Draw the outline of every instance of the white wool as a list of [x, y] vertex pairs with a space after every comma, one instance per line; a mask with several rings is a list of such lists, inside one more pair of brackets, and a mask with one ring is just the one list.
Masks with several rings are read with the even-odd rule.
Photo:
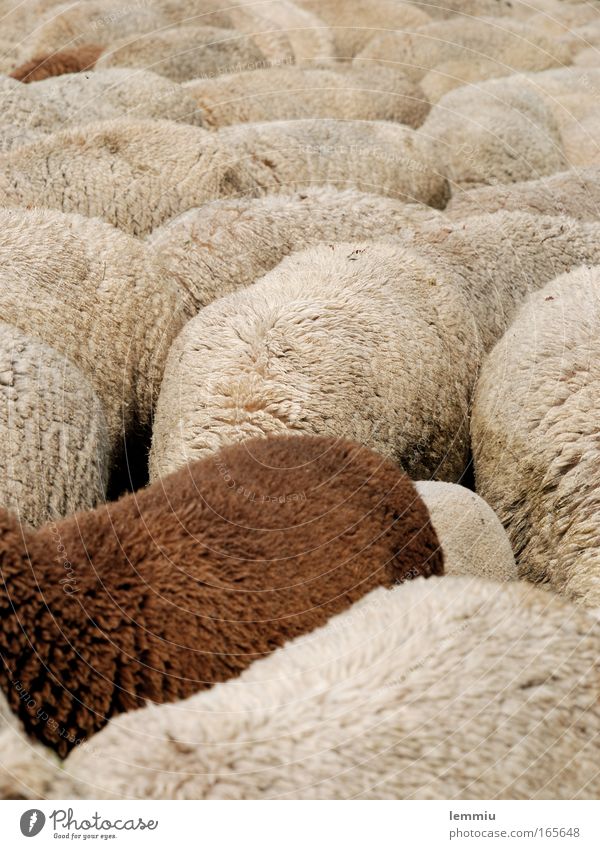
[[467, 577], [446, 577], [406, 582], [394, 590], [377, 590], [318, 630], [256, 662], [238, 678], [177, 704], [150, 707], [120, 716], [69, 756], [50, 794], [55, 798], [181, 798], [185, 799], [284, 798], [528, 798], [597, 798], [600, 788], [597, 758], [590, 742], [600, 732], [600, 706], [597, 661], [598, 619], [541, 591], [518, 582], [503, 584]]
[[600, 458], [597, 443], [597, 411], [600, 394], [600, 269], [586, 267], [558, 277], [526, 300], [509, 330], [487, 358], [477, 385], [473, 411], [472, 428], [477, 487], [499, 515], [509, 533], [522, 576], [551, 587], [590, 607], [600, 606], [600, 571], [597, 533], [600, 504], [598, 499]]

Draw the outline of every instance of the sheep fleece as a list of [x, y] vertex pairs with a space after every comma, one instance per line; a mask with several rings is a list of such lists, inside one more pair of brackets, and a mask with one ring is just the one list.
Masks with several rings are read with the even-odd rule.
[[548, 585], [581, 603], [596, 607], [600, 606], [600, 579], [597, 519], [599, 504], [597, 414], [600, 392], [600, 270], [583, 268], [557, 278], [526, 301], [509, 330], [487, 358], [477, 385], [472, 420], [473, 445], [478, 489], [496, 510], [506, 526], [515, 551], [521, 576]]
[[593, 741], [600, 731], [599, 619], [524, 583], [501, 584], [465, 576], [414, 581], [392, 591], [376, 590], [311, 636], [297, 640], [253, 665], [239, 678], [178, 704], [153, 707], [117, 718], [92, 741], [76, 750], [67, 761], [51, 794], [54, 798], [124, 798], [243, 799], [247, 798], [390, 799], [535, 799], [598, 798], [600, 777]]
[[1, 645], [0, 685], [28, 731], [64, 756], [70, 748], [102, 727], [112, 715], [154, 702], [174, 701], [237, 675], [253, 661], [293, 638], [314, 629], [374, 588], [443, 571], [443, 556], [425, 506], [411, 483], [398, 468], [360, 446], [341, 441], [292, 437], [249, 442], [186, 468], [151, 487], [34, 532], [26, 532], [8, 512], [0, 512], [0, 562], [4, 583], [0, 597]]

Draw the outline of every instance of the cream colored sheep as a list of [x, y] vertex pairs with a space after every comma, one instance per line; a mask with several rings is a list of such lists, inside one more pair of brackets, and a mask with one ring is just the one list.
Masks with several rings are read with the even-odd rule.
[[97, 69], [116, 67], [131, 67], [145, 69], [179, 82], [203, 76], [212, 77], [236, 69], [252, 68], [264, 61], [264, 55], [251, 38], [233, 30], [210, 27], [196, 27], [187, 26], [135, 36], [127, 36], [113, 43], [100, 57], [96, 64]]
[[[294, 59], [296, 64], [329, 63], [335, 54], [333, 33], [322, 19], [318, 10], [310, 10], [288, 0], [271, 0], [243, 9], [230, 10], [234, 27], [239, 28], [246, 32], [260, 32], [264, 18], [267, 30], [274, 29], [276, 35], [284, 35], [290, 42]], [[240, 19], [242, 11], [246, 16], [251, 11], [253, 18], [249, 19], [247, 24]], [[257, 36], [257, 42], [264, 53], [266, 49]], [[220, 0], [227, 7], [231, 6], [230, 0]], [[252, 20], [259, 13], [259, 20]], [[267, 32], [266, 37], [271, 34]]]
[[431, 104], [437, 103], [447, 92], [467, 84], [505, 76], [507, 69], [497, 62], [484, 59], [479, 60], [472, 57], [468, 59], [456, 59], [442, 62], [426, 73], [420, 81], [420, 87]]
[[425, 6], [420, 9], [415, 6], [400, 0], [355, 0], [351, 4], [345, 0], [300, 0], [299, 5], [319, 16], [332, 31], [334, 42], [336, 59], [350, 59], [362, 50], [372, 38], [383, 30], [413, 30], [431, 21]]
[[61, 115], [53, 104], [45, 102], [29, 91], [28, 87], [8, 77], [0, 77], [0, 152], [4, 152], [41, 139], [60, 127]]
[[287, 192], [310, 184], [349, 187], [442, 207], [449, 197], [447, 179], [436, 171], [435, 147], [426, 137], [409, 128], [387, 122], [349, 122], [330, 120], [313, 120], [242, 125], [224, 128], [217, 133], [166, 121], [138, 121], [119, 119], [64, 131], [0, 157], [0, 205], [36, 205], [99, 217], [133, 235], [143, 236], [175, 215], [221, 197], [262, 194], [274, 191]]
[[540, 33], [526, 23], [499, 17], [465, 19], [460, 17], [450, 21], [432, 22], [410, 33], [387, 32], [372, 39], [354, 61], [358, 64], [388, 62], [415, 80], [420, 80], [426, 73], [442, 63], [454, 60], [476, 63], [483, 61], [497, 63], [502, 75], [508, 75], [517, 70], [538, 71], [570, 62], [570, 50], [551, 37]]
[[557, 122], [545, 98], [523, 85], [515, 83], [515, 76], [497, 80], [489, 80], [477, 86], [465, 86], [455, 89], [444, 96], [432, 108], [422, 128], [423, 133], [434, 140], [440, 147], [441, 164], [450, 179], [459, 186], [514, 182], [536, 178], [562, 170], [568, 167]]
[[267, 190], [288, 192], [299, 187], [324, 184], [341, 188], [355, 188], [365, 192], [387, 195], [406, 201], [424, 203], [437, 208], [444, 208], [450, 195], [446, 177], [438, 171], [439, 151], [426, 135], [405, 126], [383, 121], [348, 121], [328, 119], [308, 119], [308, 120], [272, 122], [224, 127], [215, 136], [220, 144], [233, 156], [240, 160], [251, 181], [262, 187], [264, 179], [262, 165], [271, 172]]
[[311, 69], [289, 66], [221, 75], [215, 79], [192, 80], [184, 86], [186, 92], [193, 97], [205, 116], [207, 125], [216, 128], [226, 125], [248, 122], [310, 118], [339, 118], [355, 120], [383, 120], [396, 121], [416, 128], [423, 123], [430, 106], [419, 86], [407, 80], [402, 73], [389, 68], [342, 70]]
[[591, 167], [583, 169], [573, 169], [535, 180], [505, 185], [487, 186], [469, 191], [457, 192], [453, 195], [446, 210], [447, 215], [454, 219], [460, 219], [470, 216], [503, 210], [514, 211], [520, 210], [534, 214], [551, 215], [565, 215], [581, 221], [596, 221], [600, 219], [600, 169]]
[[468, 461], [468, 422], [470, 401], [481, 355], [501, 337], [524, 296], [576, 263], [600, 261], [600, 226], [561, 218], [546, 218], [519, 213], [499, 213], [441, 227], [437, 221], [422, 224], [385, 243], [326, 244], [289, 256], [254, 285], [213, 302], [185, 325], [169, 352], [155, 416], [150, 461], [151, 478], [156, 479], [231, 442], [288, 431], [352, 438], [395, 460], [414, 478], [459, 479]]
[[528, 17], [528, 24], [540, 32], [554, 38], [560, 37], [588, 24], [596, 24], [600, 19], [600, 11], [595, 3], [584, 2], [576, 2], [572, 3], [557, 3], [553, 5], [550, 11], [540, 11]]
[[443, 548], [445, 575], [467, 575], [499, 581], [517, 580], [517, 568], [509, 539], [499, 519], [492, 509], [479, 495], [460, 485], [438, 481], [419, 481], [414, 484], [428, 510], [432, 524]]
[[[598, 668], [599, 618], [523, 583], [502, 584], [468, 577], [443, 577], [412, 581], [394, 590], [378, 589], [322, 628], [292, 642], [265, 659], [256, 661], [241, 677], [176, 704], [150, 707], [121, 716], [71, 754], [60, 771], [47, 768], [47, 784], [55, 779], [49, 795], [54, 798], [319, 799], [381, 798], [545, 799], [598, 798], [600, 777], [593, 741], [600, 732], [600, 676]], [[41, 785], [40, 777], [20, 774], [22, 786]]]
[[[410, 0], [411, 4], [420, 9], [425, 9], [432, 18], [453, 18], [456, 14], [462, 20], [468, 20], [473, 17], [484, 16], [512, 16], [520, 4], [520, 0]], [[530, 14], [536, 0], [526, 0]]]
[[305, 190], [289, 195], [268, 195], [263, 198], [221, 200], [187, 212], [173, 219], [149, 235], [146, 243], [155, 253], [160, 264], [177, 284], [185, 299], [187, 312], [190, 317], [214, 300], [249, 285], [276, 266], [286, 255], [320, 242], [331, 242], [378, 237], [385, 233], [395, 233], [441, 214], [429, 208], [351, 190], [339, 191], [327, 188]]
[[47, 210], [0, 209], [0, 311], [3, 320], [40, 339], [71, 360], [88, 380], [104, 406], [108, 427], [109, 444], [113, 450], [124, 433], [135, 423], [148, 423], [161, 380], [165, 354], [183, 319], [178, 292], [140, 242], [99, 221]]
[[599, 463], [597, 428], [600, 376], [600, 270], [583, 268], [559, 277], [527, 299], [509, 330], [487, 358], [478, 382], [473, 411], [472, 432], [478, 489], [495, 509], [508, 530], [523, 578], [547, 585], [581, 603], [592, 606], [600, 606], [600, 567], [597, 528], [600, 509], [598, 477]]
[[107, 484], [108, 436], [103, 409], [88, 381], [70, 361], [40, 341], [0, 321], [0, 504], [12, 510], [26, 523], [35, 526], [79, 510], [93, 507], [104, 498]]
[[20, 88], [21, 98], [25, 90], [31, 97], [35, 96], [46, 105], [57, 110], [62, 120], [53, 127], [54, 132], [70, 125], [78, 125], [121, 117], [133, 119], [163, 119], [201, 126], [203, 122], [203, 117], [194, 100], [183, 87], [150, 71], [116, 68], [85, 73], [68, 74], [29, 84], [26, 89]]

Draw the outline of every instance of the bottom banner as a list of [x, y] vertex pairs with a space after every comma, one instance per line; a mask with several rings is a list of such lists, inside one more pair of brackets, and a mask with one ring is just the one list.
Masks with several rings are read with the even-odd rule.
[[401, 847], [436, 849], [440, 847], [518, 847], [529, 846], [592, 849], [600, 847], [600, 802], [512, 801], [488, 802], [420, 801], [350, 802], [250, 802], [216, 801], [188, 802], [160, 801], [145, 802], [131, 801], [8, 801], [0, 803], [0, 846], [13, 848], [34, 838], [38, 846], [70, 842], [114, 844], [120, 846], [160, 846], [259, 847], [263, 849], [299, 849], [328, 847], [394, 849]]

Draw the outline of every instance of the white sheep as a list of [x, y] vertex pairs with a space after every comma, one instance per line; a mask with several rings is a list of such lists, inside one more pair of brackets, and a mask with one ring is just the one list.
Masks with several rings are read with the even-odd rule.
[[51, 103], [45, 102], [28, 89], [25, 85], [8, 77], [0, 77], [0, 152], [5, 152], [45, 137], [61, 126], [61, 112]]
[[[320, 629], [291, 642], [264, 660], [256, 661], [241, 677], [173, 705], [153, 706], [121, 716], [71, 754], [60, 771], [37, 760], [37, 768], [44, 768], [51, 798], [225, 799], [486, 798], [598, 798], [600, 783], [596, 753], [590, 743], [600, 732], [597, 617], [521, 582], [502, 584], [470, 577], [445, 577], [411, 581], [393, 590], [378, 589]], [[41, 777], [20, 770], [21, 787], [41, 785]]]
[[192, 80], [184, 85], [185, 91], [194, 98], [205, 117], [207, 126], [216, 128], [226, 125], [248, 122], [310, 118], [342, 118], [348, 120], [383, 120], [396, 121], [416, 128], [423, 123], [430, 106], [421, 89], [393, 68], [333, 69], [317, 69], [287, 66], [227, 74], [211, 79]]
[[174, 122], [118, 119], [64, 130], [0, 157], [0, 204], [7, 206], [35, 205], [99, 217], [133, 235], [144, 236], [177, 214], [221, 197], [286, 192], [311, 184], [351, 187], [443, 208], [448, 198], [448, 185], [445, 177], [437, 172], [434, 144], [411, 128], [387, 122], [350, 122], [330, 120], [307, 120], [226, 127], [216, 133]]
[[575, 264], [600, 261], [600, 226], [561, 217], [546, 218], [519, 213], [498, 213], [440, 226], [438, 221], [416, 225], [384, 243], [325, 244], [291, 255], [253, 285], [213, 302], [185, 325], [169, 352], [155, 416], [150, 461], [151, 477], [158, 478], [231, 442], [282, 432], [344, 436], [363, 443], [399, 462], [413, 478], [435, 477], [458, 481], [468, 461], [468, 422], [471, 396], [481, 356], [502, 336], [524, 296]]
[[394, 234], [429, 218], [441, 217], [441, 213], [427, 207], [351, 190], [340, 191], [328, 188], [308, 189], [287, 195], [268, 195], [262, 198], [223, 199], [188, 211], [174, 218], [148, 236], [146, 242], [170, 277], [175, 280], [185, 299], [187, 312], [190, 317], [214, 300], [249, 285], [276, 266], [286, 255], [320, 242], [328, 243], [358, 239], [375, 238], [387, 233]]
[[136, 36], [126, 36], [122, 39], [114, 42], [102, 54], [96, 64], [97, 69], [124, 67], [146, 69], [178, 82], [203, 76], [212, 77], [227, 72], [232, 68], [251, 68], [265, 59], [264, 55], [251, 38], [234, 30], [203, 26], [185, 26]]
[[597, 412], [600, 395], [600, 269], [583, 267], [555, 279], [526, 300], [509, 330], [488, 356], [478, 381], [473, 410], [472, 435], [478, 489], [495, 509], [509, 532], [522, 577], [546, 585], [590, 607], [600, 605], [600, 574], [597, 526], [599, 506]]
[[457, 219], [503, 210], [528, 212], [532, 214], [551, 215], [565, 215], [581, 221], [596, 221], [600, 219], [600, 170], [597, 166], [581, 169], [572, 169], [535, 180], [509, 184], [488, 186], [455, 193], [445, 211], [450, 218]]
[[568, 167], [558, 123], [546, 99], [539, 93], [520, 83], [516, 76], [486, 81], [476, 86], [465, 85], [448, 92], [432, 108], [422, 128], [422, 132], [439, 144], [440, 164], [452, 182], [461, 186], [468, 186], [514, 182], [536, 178], [563, 170]]
[[148, 70], [115, 68], [84, 74], [80, 73], [66, 74], [19, 87], [20, 98], [27, 96], [35, 97], [48, 107], [54, 108], [60, 116], [60, 122], [53, 126], [53, 132], [65, 127], [122, 117], [148, 119], [161, 119], [202, 126], [203, 117], [191, 95], [180, 85]]
[[34, 337], [0, 321], [0, 505], [11, 509], [27, 524], [34, 526], [78, 510], [92, 508], [104, 498], [107, 484], [109, 447], [106, 423], [101, 403], [89, 382], [71, 362]]
[[355, 0], [350, 4], [344, 0], [299, 0], [299, 5], [319, 16], [331, 30], [334, 40], [336, 59], [350, 59], [360, 52], [374, 36], [384, 30], [411, 30], [424, 25], [431, 20], [426, 6], [419, 8], [415, 5], [399, 0]]
[[133, 425], [148, 423], [160, 384], [166, 353], [183, 320], [180, 298], [175, 285], [162, 272], [142, 243], [97, 220], [46, 210], [0, 209], [0, 309], [3, 320], [40, 339], [73, 362], [92, 386], [104, 407], [108, 426], [108, 439], [112, 450]]
[[474, 63], [484, 61], [498, 63], [498, 76], [507, 75], [519, 70], [538, 71], [564, 64], [570, 60], [570, 49], [551, 37], [544, 35], [526, 23], [506, 18], [493, 17], [485, 18], [470, 18], [458, 17], [452, 20], [431, 22], [411, 32], [387, 32], [373, 38], [355, 60], [358, 64], [388, 62], [415, 80], [421, 79], [426, 73], [442, 63], [452, 60], [461, 60]]

